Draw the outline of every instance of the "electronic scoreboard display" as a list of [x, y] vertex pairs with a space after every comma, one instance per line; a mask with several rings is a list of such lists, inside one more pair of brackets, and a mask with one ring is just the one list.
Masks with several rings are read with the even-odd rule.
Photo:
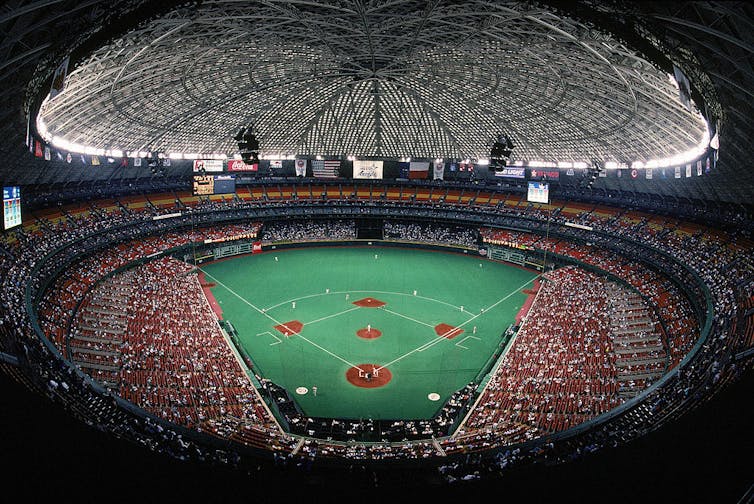
[[236, 182], [235, 175], [214, 175], [214, 194], [225, 194], [234, 193], [236, 189]]
[[192, 194], [198, 196], [220, 194], [231, 194], [235, 192], [236, 186], [236, 179], [234, 175], [193, 175], [193, 187]]
[[196, 196], [201, 195], [210, 195], [214, 194], [214, 175], [195, 175], [193, 178], [193, 189], [192, 194]]
[[529, 181], [528, 186], [527, 201], [530, 202], [545, 203], [545, 204], [549, 203], [549, 184], [546, 182], [535, 182]]
[[22, 223], [21, 210], [20, 186], [8, 186], [3, 188], [3, 206], [4, 230], [12, 228], [21, 224]]

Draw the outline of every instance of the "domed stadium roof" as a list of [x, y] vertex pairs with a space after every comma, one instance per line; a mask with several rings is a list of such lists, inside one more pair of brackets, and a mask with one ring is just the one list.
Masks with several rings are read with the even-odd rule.
[[[734, 3], [677, 3], [587, 2], [562, 3], [377, 1], [169, 2], [131, 2], [21, 2], [0, 17], [4, 30], [3, 51], [4, 151], [19, 151], [27, 127], [68, 148], [233, 156], [238, 150], [234, 137], [240, 126], [253, 126], [263, 156], [300, 155], [484, 159], [498, 136], [507, 135], [515, 146], [512, 160], [592, 164], [596, 162], [626, 163], [678, 158], [707, 147], [711, 136], [719, 132], [720, 160], [714, 177], [682, 186], [697, 198], [746, 201], [752, 190], [752, 172], [747, 167], [750, 135], [751, 14], [747, 5]], [[53, 98], [49, 94], [55, 70], [67, 57], [69, 64], [64, 89]], [[688, 104], [682, 98], [673, 70], [680, 70], [690, 81]], [[11, 179], [18, 162], [5, 165]]]
[[262, 153], [281, 154], [380, 156], [434, 158], [486, 158], [498, 133], [510, 135], [517, 157], [529, 160], [588, 161], [592, 159], [626, 161], [671, 157], [697, 146], [705, 135], [705, 123], [698, 114], [684, 108], [668, 75], [605, 32], [541, 8], [519, 3], [323, 2], [216, 2], [177, 8], [134, 28], [83, 59], [69, 76], [64, 92], [42, 106], [42, 117], [51, 133], [81, 145], [136, 151], [231, 154], [238, 152], [233, 137], [239, 125], [254, 124]]

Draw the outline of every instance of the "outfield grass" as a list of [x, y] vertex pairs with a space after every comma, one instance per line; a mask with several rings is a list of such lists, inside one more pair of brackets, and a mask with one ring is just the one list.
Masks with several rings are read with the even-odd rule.
[[[223, 311], [223, 318], [234, 324], [243, 345], [257, 367], [256, 372], [288, 390], [308, 417], [395, 419], [420, 419], [432, 417], [451, 394], [472, 380], [501, 343], [501, 336], [527, 298], [522, 290], [530, 287], [537, 273], [472, 256], [410, 249], [368, 247], [293, 249], [239, 257], [201, 266], [208, 281], [216, 284], [212, 291]], [[392, 380], [382, 387], [364, 388], [350, 383], [345, 377], [349, 367], [375, 364], [391, 372]], [[274, 327], [294, 320], [304, 324], [299, 334], [287, 337]], [[450, 339], [437, 335], [435, 326], [442, 323], [461, 328], [464, 332]], [[381, 308], [357, 307], [353, 302], [370, 296], [386, 304]], [[356, 333], [369, 325], [383, 334], [378, 338], [364, 339]], [[430, 393], [439, 394], [440, 400], [429, 400]], [[302, 386], [309, 390], [304, 394], [295, 393]]]

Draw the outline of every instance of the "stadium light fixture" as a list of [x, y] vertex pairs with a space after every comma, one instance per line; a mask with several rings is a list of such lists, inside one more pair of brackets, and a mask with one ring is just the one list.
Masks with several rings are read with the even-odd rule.
[[245, 127], [242, 126], [234, 137], [238, 144], [238, 146], [241, 157], [245, 164], [259, 164], [260, 157], [259, 156], [259, 141], [253, 132], [253, 126]]

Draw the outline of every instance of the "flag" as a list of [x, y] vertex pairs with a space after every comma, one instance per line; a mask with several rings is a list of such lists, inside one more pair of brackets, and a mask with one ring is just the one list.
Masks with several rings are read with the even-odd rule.
[[300, 177], [304, 177], [306, 174], [306, 159], [296, 159], [295, 162], [295, 167], [296, 175]]
[[678, 85], [679, 91], [679, 97], [680, 101], [685, 108], [690, 111], [691, 109], [691, 96], [690, 83], [688, 79], [681, 69], [674, 65], [673, 70], [675, 79]]
[[710, 159], [709, 156], [706, 160], [706, 164], [705, 171], [706, 174], [709, 174], [711, 170], [711, 166]]
[[449, 169], [452, 173], [453, 172], [457, 171], [457, 165], [455, 162], [451, 162], [449, 165]]
[[162, 164], [164, 166], [171, 166], [171, 160], [169, 157], [165, 157], [164, 159], [163, 157]]
[[128, 158], [124, 156], [122, 158], [119, 166], [122, 167], [128, 167]]
[[72, 156], [70, 152], [68, 154], [67, 152], [66, 161], [69, 163], [71, 163], [72, 159]]
[[91, 161], [92, 165], [96, 166], [100, 165], [100, 160], [98, 156], [94, 155], [93, 155], [91, 159]]
[[444, 174], [444, 161], [440, 160], [435, 160], [433, 170], [434, 180], [443, 180]]
[[69, 57], [66, 57], [57, 68], [53, 76], [51, 88], [50, 93], [50, 98], [54, 98], [63, 91], [65, 84], [65, 80], [67, 76], [68, 67], [69, 63]]
[[647, 180], [651, 180], [653, 175], [652, 170], [651, 168], [647, 168], [645, 169], [646, 175], [645, 175]]
[[252, 252], [253, 253], [258, 253], [262, 252], [262, 243], [261, 241], [257, 241], [253, 243]]
[[715, 133], [710, 141], [709, 145], [712, 149], [719, 150], [719, 137], [717, 132], [715, 132]]
[[81, 153], [80, 157], [82, 164], [86, 164], [86, 159], [84, 155], [82, 154]]
[[697, 176], [701, 176], [703, 167], [702, 161], [701, 159], [697, 161]]
[[622, 171], [623, 170], [620, 169], [616, 170], [616, 174], [618, 178], [621, 178], [622, 176]]
[[319, 178], [337, 178], [339, 173], [340, 165], [340, 160], [312, 160], [312, 172], [314, 177]]
[[409, 162], [400, 162], [398, 163], [400, 178], [404, 179], [408, 179], [409, 177]]
[[383, 160], [355, 160], [353, 163], [353, 179], [382, 179], [383, 175]]
[[632, 168], [630, 173], [632, 178], [635, 179], [638, 177], [638, 170], [634, 168], [633, 170]]
[[687, 164], [685, 168], [685, 174], [687, 178], [692, 176], [692, 168], [691, 164]]
[[674, 169], [674, 177], [677, 178], [681, 178], [681, 168], [680, 166], [676, 166]]
[[43, 150], [42, 143], [37, 140], [34, 141], [35, 146], [34, 155], [37, 157], [43, 157]]
[[428, 177], [429, 169], [429, 162], [419, 161], [412, 161], [409, 165], [409, 179], [425, 179]]
[[[134, 166], [136, 167], [140, 167], [142, 164], [142, 158], [138, 157], [134, 158]], [[94, 165], [94, 157], [92, 160]]]
[[50, 161], [51, 159], [51, 151], [49, 147], [50, 146], [45, 146], [44, 149], [44, 156], [45, 160]]

